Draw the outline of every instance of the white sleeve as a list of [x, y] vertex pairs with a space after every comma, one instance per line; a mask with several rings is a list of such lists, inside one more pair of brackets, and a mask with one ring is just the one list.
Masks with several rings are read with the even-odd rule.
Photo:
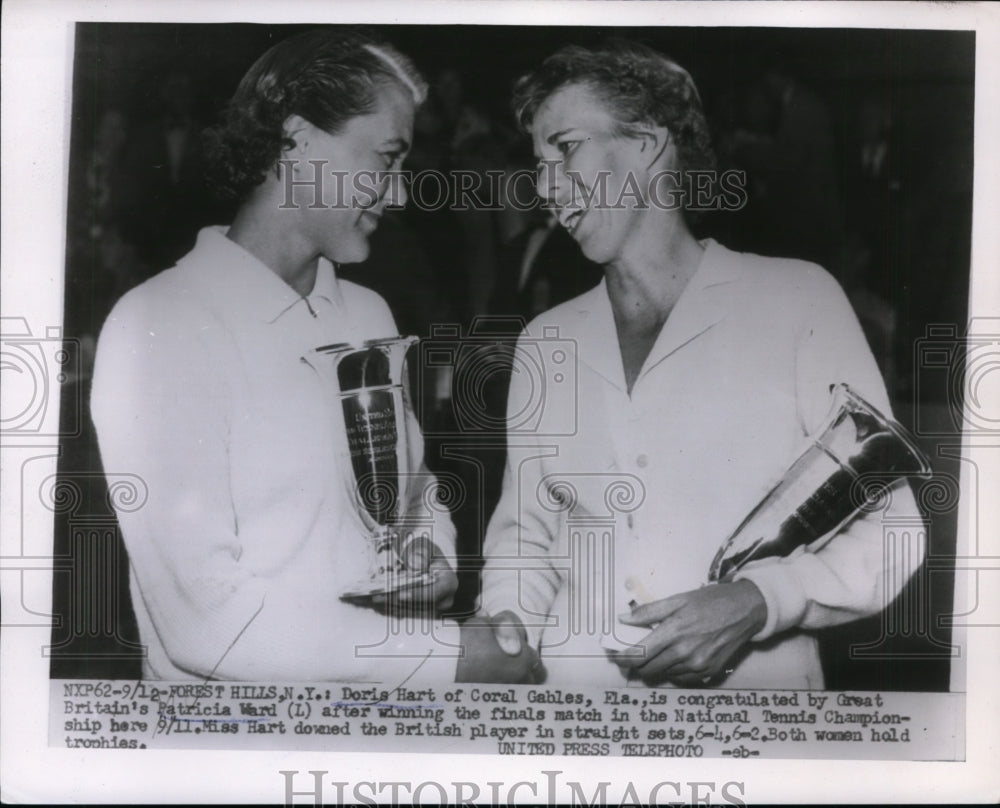
[[[211, 372], [213, 352], [191, 329], [179, 328], [157, 314], [158, 305], [135, 293], [119, 301], [102, 330], [96, 358], [91, 407], [105, 472], [128, 472], [140, 476], [148, 491], [148, 501], [138, 510], [118, 514], [129, 558], [144, 607], [149, 613], [165, 651], [175, 665], [200, 676], [227, 678], [236, 670], [247, 670], [238, 659], [242, 642], [222, 654], [251, 623], [258, 633], [267, 622], [269, 592], [239, 561], [242, 549], [229, 490], [227, 392], [221, 374]], [[265, 659], [253, 667], [266, 679], [269, 672]], [[283, 644], [281, 631], [272, 637], [278, 646]]]
[[[543, 473], [542, 458], [548, 452], [535, 435], [509, 430], [507, 438], [507, 456], [500, 499], [489, 523], [483, 547], [485, 563], [482, 575], [481, 608], [491, 616], [508, 609], [518, 615], [526, 628], [530, 645], [536, 649], [562, 579], [551, 561], [552, 549], [560, 530], [561, 514], [543, 508], [538, 500]], [[525, 373], [513, 372], [507, 401], [522, 402], [531, 399], [530, 380]], [[520, 339], [516, 350], [522, 350]]]
[[[752, 580], [760, 590], [768, 607], [767, 623], [754, 639], [761, 640], [793, 627], [814, 629], [850, 621], [879, 612], [896, 596], [924, 558], [925, 546], [921, 517], [908, 481], [902, 480], [891, 488], [887, 508], [859, 517], [816, 553], [801, 552], [779, 561], [769, 560], [750, 565], [734, 577]], [[796, 353], [796, 395], [800, 420], [805, 434], [813, 434], [820, 428], [830, 407], [830, 384], [844, 382], [889, 417], [891, 413], [885, 386], [854, 312], [839, 285], [826, 273], [816, 268], [816, 293], [809, 298]], [[910, 526], [902, 535], [883, 527], [891, 523]], [[889, 545], [901, 535], [910, 537], [905, 547]]]

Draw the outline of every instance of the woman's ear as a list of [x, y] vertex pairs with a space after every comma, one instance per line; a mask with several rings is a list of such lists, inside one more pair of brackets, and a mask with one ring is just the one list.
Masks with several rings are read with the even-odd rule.
[[[641, 151], [645, 168], [651, 169], [664, 159], [671, 163], [673, 162], [671, 154], [674, 146], [672, 135], [666, 127], [654, 125], [649, 125], [642, 128], [637, 135], [641, 145]], [[667, 169], [672, 165], [666, 165]]]
[[284, 148], [283, 153], [303, 153], [308, 147], [308, 136], [313, 125], [297, 114], [292, 114], [287, 117], [283, 124], [284, 136], [294, 142], [294, 146]]

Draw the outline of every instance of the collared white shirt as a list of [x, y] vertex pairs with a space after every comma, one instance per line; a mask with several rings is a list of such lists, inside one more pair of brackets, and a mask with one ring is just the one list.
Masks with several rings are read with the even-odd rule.
[[[140, 475], [149, 493], [140, 507], [119, 509], [118, 514], [131, 566], [132, 595], [142, 642], [148, 647], [145, 676], [168, 679], [200, 678], [282, 680], [402, 681], [429, 652], [436, 658], [421, 668], [421, 676], [451, 682], [456, 661], [446, 658], [458, 636], [455, 626], [408, 626], [339, 600], [339, 593], [364, 574], [361, 527], [338, 458], [347, 452], [342, 412], [336, 390], [303, 359], [317, 346], [397, 335], [386, 303], [374, 292], [336, 278], [332, 264], [320, 258], [314, 289], [305, 298], [218, 229], [204, 229], [191, 253], [171, 268], [131, 291], [115, 306], [100, 336], [91, 405], [105, 471]], [[434, 542], [449, 556], [454, 552], [454, 530], [446, 513], [428, 514]]]
[[[862, 332], [839, 286], [820, 268], [807, 263], [734, 253], [709, 239], [698, 270], [670, 313], [629, 394], [626, 384], [611, 305], [605, 283], [533, 320], [518, 343], [522, 359], [534, 358], [535, 377], [527, 361], [515, 362], [509, 412], [535, 415], [510, 433], [504, 490], [484, 543], [483, 609], [494, 614], [508, 608], [519, 613], [533, 642], [540, 639], [550, 683], [625, 684], [601, 647], [601, 636], [618, 630], [616, 615], [629, 610], [629, 602], [660, 599], [705, 585], [711, 562], [720, 545], [796, 458], [830, 411], [830, 385], [844, 381], [887, 414], [890, 409], [884, 386]], [[822, 675], [814, 638], [798, 629], [818, 628], [880, 611], [911, 574], [923, 551], [922, 522], [908, 486], [896, 487], [887, 511], [857, 520], [819, 552], [757, 563], [740, 574], [759, 586], [768, 606], [767, 623], [725, 687], [821, 687]], [[905, 559], [886, 550], [883, 526], [889, 518], [909, 520], [913, 547]]]

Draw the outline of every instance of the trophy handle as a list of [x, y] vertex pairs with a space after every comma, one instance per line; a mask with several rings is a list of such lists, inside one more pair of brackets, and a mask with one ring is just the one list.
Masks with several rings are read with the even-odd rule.
[[801, 546], [811, 553], [819, 550], [862, 510], [866, 503], [858, 501], [856, 483], [866, 476], [876, 476], [886, 487], [905, 477], [928, 478], [931, 474], [930, 462], [902, 425], [886, 417], [846, 384], [831, 385], [833, 400], [825, 425], [777, 483], [722, 545], [710, 565], [709, 582], [726, 581], [751, 561], [772, 557], [785, 557]]

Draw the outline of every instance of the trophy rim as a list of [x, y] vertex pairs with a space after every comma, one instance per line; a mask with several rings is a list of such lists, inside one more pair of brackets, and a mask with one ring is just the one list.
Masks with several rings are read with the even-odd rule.
[[[905, 428], [892, 418], [888, 417], [845, 382], [840, 382], [833, 386], [853, 403], [858, 406], [869, 415], [876, 419], [880, 426], [888, 430], [905, 445], [919, 465], [919, 470], [905, 474], [904, 476], [926, 479], [934, 475], [928, 457]], [[835, 395], [832, 411], [836, 411], [837, 407]]]
[[420, 338], [414, 335], [398, 335], [393, 337], [376, 338], [357, 342], [346, 342], [332, 343], [320, 346], [313, 349], [313, 353], [335, 353], [347, 350], [362, 350], [383, 345], [407, 343], [412, 344], [418, 342]]

